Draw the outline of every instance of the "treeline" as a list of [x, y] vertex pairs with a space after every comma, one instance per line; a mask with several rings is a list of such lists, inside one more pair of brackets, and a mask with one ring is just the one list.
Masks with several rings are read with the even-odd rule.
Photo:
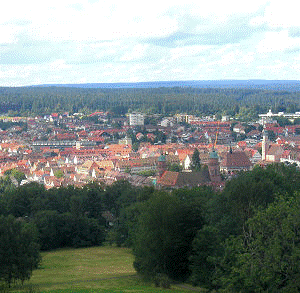
[[257, 89], [224, 89], [181, 87], [163, 88], [138, 88], [116, 89], [75, 88], [61, 87], [23, 87], [18, 88], [0, 88], [0, 113], [8, 113], [20, 115], [38, 115], [66, 111], [73, 113], [77, 112], [90, 113], [98, 110], [109, 111], [118, 115], [121, 115], [131, 111], [141, 111], [147, 113], [156, 113], [166, 115], [178, 113], [202, 114], [207, 115], [219, 113], [233, 115], [246, 113], [253, 115], [257, 115], [257, 113], [265, 113], [271, 107], [273, 112], [279, 111], [294, 112], [299, 110], [300, 106], [299, 102], [300, 92], [276, 91]]
[[126, 181], [119, 181], [110, 186], [103, 186], [95, 183], [91, 183], [82, 188], [68, 187], [46, 190], [41, 185], [31, 184], [17, 188], [6, 188], [0, 198], [0, 213], [4, 218], [13, 217], [36, 228], [38, 243], [44, 251], [63, 247], [79, 247], [101, 245], [105, 242], [112, 245], [131, 247], [135, 258], [134, 267], [140, 275], [153, 281], [158, 286], [168, 287], [172, 281], [185, 281], [204, 288], [221, 292], [298, 292], [300, 288], [299, 276], [300, 272], [300, 192], [300, 173], [295, 166], [286, 166], [282, 164], [275, 164], [264, 168], [256, 167], [251, 171], [243, 173], [227, 182], [222, 192], [215, 192], [209, 187], [204, 186], [191, 189], [157, 190], [151, 187], [134, 187]]
[[[46, 190], [43, 185], [34, 183], [15, 188], [11, 185], [7, 188], [1, 188], [5, 191], [0, 198], [0, 215], [6, 216], [11, 215], [18, 219], [25, 221], [34, 223], [38, 229], [39, 235], [39, 241], [42, 250], [48, 250], [65, 247], [81, 247], [101, 245], [105, 239], [110, 227], [117, 224], [122, 209], [144, 197], [148, 196], [153, 192], [153, 188], [135, 188], [125, 181], [119, 181], [114, 184], [105, 188], [97, 184], [88, 184], [82, 188], [78, 188], [71, 186], [54, 189]], [[9, 179], [5, 179], [2, 183], [9, 184]]]

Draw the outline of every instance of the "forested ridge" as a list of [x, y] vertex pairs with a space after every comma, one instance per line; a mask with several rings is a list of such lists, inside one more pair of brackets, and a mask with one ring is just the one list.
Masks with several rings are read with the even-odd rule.
[[215, 113], [234, 115], [242, 111], [249, 111], [254, 114], [266, 112], [270, 107], [274, 112], [279, 111], [294, 112], [300, 110], [300, 92], [292, 91], [287, 91], [256, 89], [243, 89], [233, 88], [229, 89], [181, 87], [141, 88], [121, 88], [117, 89], [83, 88], [55, 87], [22, 87], [16, 88], [2, 87], [0, 90], [0, 113], [8, 113], [18, 115], [32, 115], [49, 114], [54, 111], [61, 112], [67, 111], [71, 113], [78, 112], [82, 112], [86, 114], [97, 110], [110, 111], [118, 114], [122, 114], [132, 111], [141, 111], [147, 113], [172, 114], [185, 112], [192, 114], [217, 114]]
[[[0, 231], [5, 231], [4, 226], [9, 222], [17, 227], [21, 224], [30, 228], [34, 237], [34, 252], [38, 244], [44, 250], [50, 250], [62, 247], [82, 247], [106, 244], [131, 247], [135, 258], [134, 266], [140, 276], [152, 280], [157, 286], [168, 287], [173, 281], [188, 282], [211, 291], [224, 292], [300, 292], [300, 219], [299, 215], [300, 201], [300, 171], [294, 166], [286, 166], [282, 164], [273, 164], [265, 168], [255, 167], [252, 171], [244, 172], [227, 182], [223, 191], [217, 192], [205, 186], [190, 189], [158, 190], [151, 187], [134, 187], [126, 181], [118, 181], [108, 187], [93, 182], [80, 189], [70, 186], [47, 190], [43, 186], [34, 183], [16, 188], [10, 184], [9, 179], [2, 181], [2, 194], [0, 198]], [[19, 273], [18, 265], [2, 268], [0, 272], [0, 280], [15, 280], [23, 280], [30, 277], [30, 271], [36, 267], [39, 261], [39, 256], [36, 252], [34, 261], [25, 273]], [[3, 257], [10, 257], [7, 251], [11, 241], [2, 233], [0, 248]], [[10, 269], [15, 271], [12, 275], [8, 274]]]

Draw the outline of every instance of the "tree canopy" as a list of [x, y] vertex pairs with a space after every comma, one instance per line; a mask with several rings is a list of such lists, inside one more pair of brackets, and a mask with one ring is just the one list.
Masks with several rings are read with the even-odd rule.
[[298, 193], [296, 196], [288, 198], [280, 197], [265, 210], [259, 212], [247, 222], [247, 228], [243, 234], [235, 239], [235, 247], [240, 247], [236, 252], [236, 263], [231, 267], [229, 277], [223, 279], [226, 286], [232, 292], [267, 292], [299, 292], [300, 288], [300, 218], [299, 214], [300, 204], [300, 198]]
[[189, 274], [188, 259], [191, 252], [191, 243], [197, 232], [203, 226], [204, 220], [199, 205], [191, 204], [182, 200], [176, 196], [163, 193], [154, 194], [147, 202], [140, 206], [140, 213], [135, 231], [133, 243], [133, 250], [135, 257], [134, 265], [138, 272], [144, 275], [154, 277], [158, 274], [164, 274], [172, 279], [179, 280], [185, 280]]
[[266, 113], [271, 107], [273, 112], [283, 111], [290, 112], [300, 111], [299, 98], [300, 92], [294, 91], [286, 91], [259, 89], [225, 88], [204, 88], [182, 87], [138, 88], [120, 88], [116, 89], [53, 87], [0, 88], [0, 113], [17, 113], [23, 115], [33, 114], [37, 115], [46, 114], [50, 114], [54, 111], [69, 112], [73, 113], [78, 112], [89, 113], [100, 110], [105, 111], [110, 111], [112, 115], [123, 115], [130, 111], [141, 111], [147, 113], [153, 113], [165, 115], [178, 113], [202, 114], [206, 115], [219, 114], [225, 114], [242, 118], [246, 120], [253, 119], [259, 113]]
[[191, 167], [193, 171], [200, 171], [201, 169], [201, 164], [199, 151], [196, 147], [193, 153], [191, 163]]
[[0, 215], [0, 264], [1, 262], [0, 271], [0, 279], [9, 285], [13, 282], [18, 280], [22, 282], [30, 278], [33, 270], [37, 268], [41, 259], [39, 250], [38, 239], [38, 234], [34, 225], [28, 223], [23, 219], [16, 219], [11, 215], [7, 217]]

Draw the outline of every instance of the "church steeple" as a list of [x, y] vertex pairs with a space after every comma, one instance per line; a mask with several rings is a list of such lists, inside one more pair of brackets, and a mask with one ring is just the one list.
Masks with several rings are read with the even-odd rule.
[[262, 148], [262, 161], [266, 161], [266, 157], [268, 149], [269, 143], [268, 138], [268, 134], [266, 130], [264, 129], [262, 133], [263, 133]]
[[214, 148], [213, 148], [211, 152], [209, 153], [208, 168], [211, 182], [220, 182], [221, 180], [220, 172], [219, 159], [218, 155]]
[[158, 168], [159, 176], [161, 177], [164, 172], [165, 172], [167, 168], [166, 157], [163, 153], [163, 151], [160, 156], [158, 158]]

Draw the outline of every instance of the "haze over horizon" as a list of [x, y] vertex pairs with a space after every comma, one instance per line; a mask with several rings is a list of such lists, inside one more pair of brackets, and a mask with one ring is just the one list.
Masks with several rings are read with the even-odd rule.
[[19, 86], [45, 84], [108, 83], [165, 81], [216, 80], [299, 80], [300, 72], [300, 19], [295, 1], [257, 0], [251, 2], [235, 1], [208, 1], [204, 3], [195, 0], [150, 2], [113, 0], [108, 2], [93, 0], [55, 0], [48, 2], [30, 0], [25, 2], [20, 2], [16, 8], [16, 2], [6, 2], [0, 12], [0, 86]]

